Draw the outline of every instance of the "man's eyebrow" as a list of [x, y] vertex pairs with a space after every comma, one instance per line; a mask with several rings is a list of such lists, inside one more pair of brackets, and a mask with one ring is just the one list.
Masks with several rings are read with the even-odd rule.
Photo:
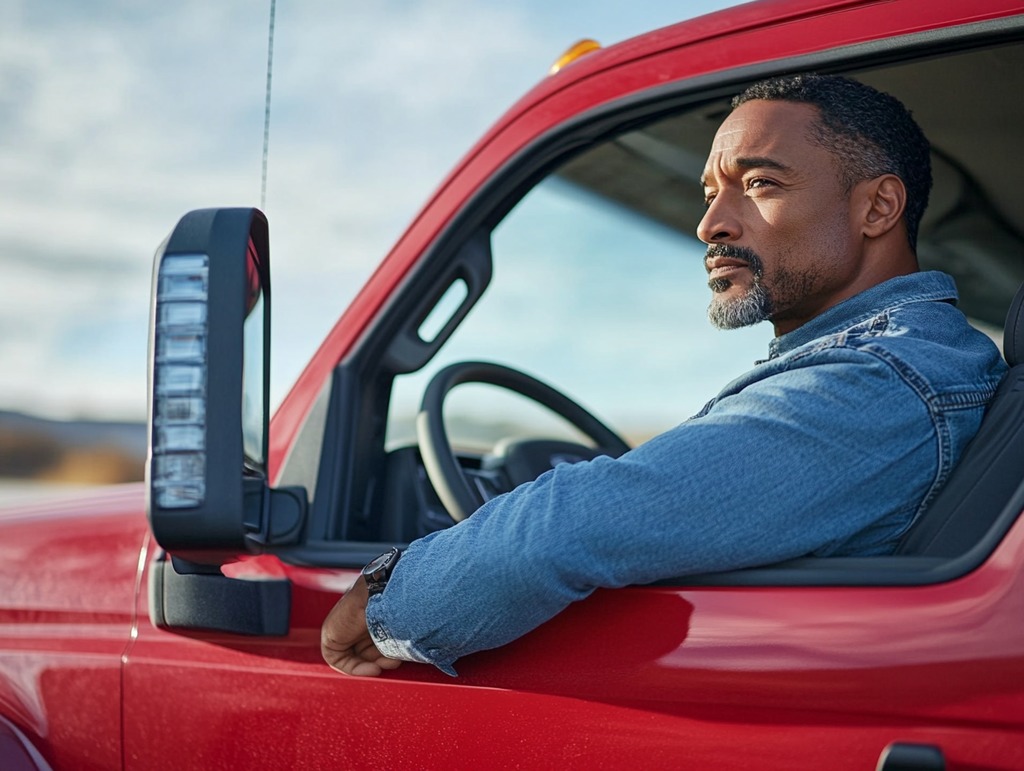
[[[755, 169], [769, 169], [788, 173], [792, 171], [791, 167], [775, 159], [765, 156], [739, 157], [734, 161], [735, 165], [744, 170]], [[700, 185], [705, 188], [708, 186], [707, 178], [707, 174], [702, 174], [699, 180]]]
[[787, 172], [793, 170], [789, 166], [772, 158], [763, 156], [756, 156], [752, 157], [745, 157], [737, 158], [735, 162], [738, 167], [745, 169], [761, 168]]

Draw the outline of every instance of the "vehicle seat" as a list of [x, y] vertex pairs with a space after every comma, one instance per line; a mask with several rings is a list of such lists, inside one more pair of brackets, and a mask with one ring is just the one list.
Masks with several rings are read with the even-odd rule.
[[1019, 492], [1024, 475], [1024, 284], [1018, 290], [1008, 311], [1004, 332], [1003, 353], [1010, 368], [989, 405], [978, 432], [969, 444], [944, 489], [904, 536], [897, 550], [897, 554], [943, 557], [957, 557], [972, 548], [998, 523], [1000, 537], [1016, 518], [1022, 507]]

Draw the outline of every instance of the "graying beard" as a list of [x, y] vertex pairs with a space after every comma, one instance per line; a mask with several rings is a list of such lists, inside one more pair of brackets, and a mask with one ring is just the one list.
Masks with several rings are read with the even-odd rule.
[[[740, 299], [728, 300], [714, 295], [708, 309], [708, 317], [711, 324], [718, 329], [734, 329], [753, 325], [769, 319], [771, 311], [771, 299], [761, 283], [755, 280], [745, 294]], [[728, 287], [728, 281], [722, 289], [711, 288], [718, 293]]]

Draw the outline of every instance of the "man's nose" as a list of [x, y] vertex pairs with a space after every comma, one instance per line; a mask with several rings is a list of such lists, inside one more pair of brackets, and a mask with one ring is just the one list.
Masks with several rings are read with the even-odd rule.
[[698, 226], [696, 232], [699, 239], [706, 244], [729, 242], [738, 240], [741, 234], [741, 230], [738, 220], [731, 212], [724, 195], [718, 195], [712, 200]]

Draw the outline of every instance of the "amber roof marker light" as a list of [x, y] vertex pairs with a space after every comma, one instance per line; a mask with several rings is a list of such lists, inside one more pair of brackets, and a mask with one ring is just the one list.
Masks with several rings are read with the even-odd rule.
[[549, 70], [548, 75], [553, 75], [573, 62], [601, 48], [601, 44], [592, 39], [584, 38], [571, 45], [554, 63]]

